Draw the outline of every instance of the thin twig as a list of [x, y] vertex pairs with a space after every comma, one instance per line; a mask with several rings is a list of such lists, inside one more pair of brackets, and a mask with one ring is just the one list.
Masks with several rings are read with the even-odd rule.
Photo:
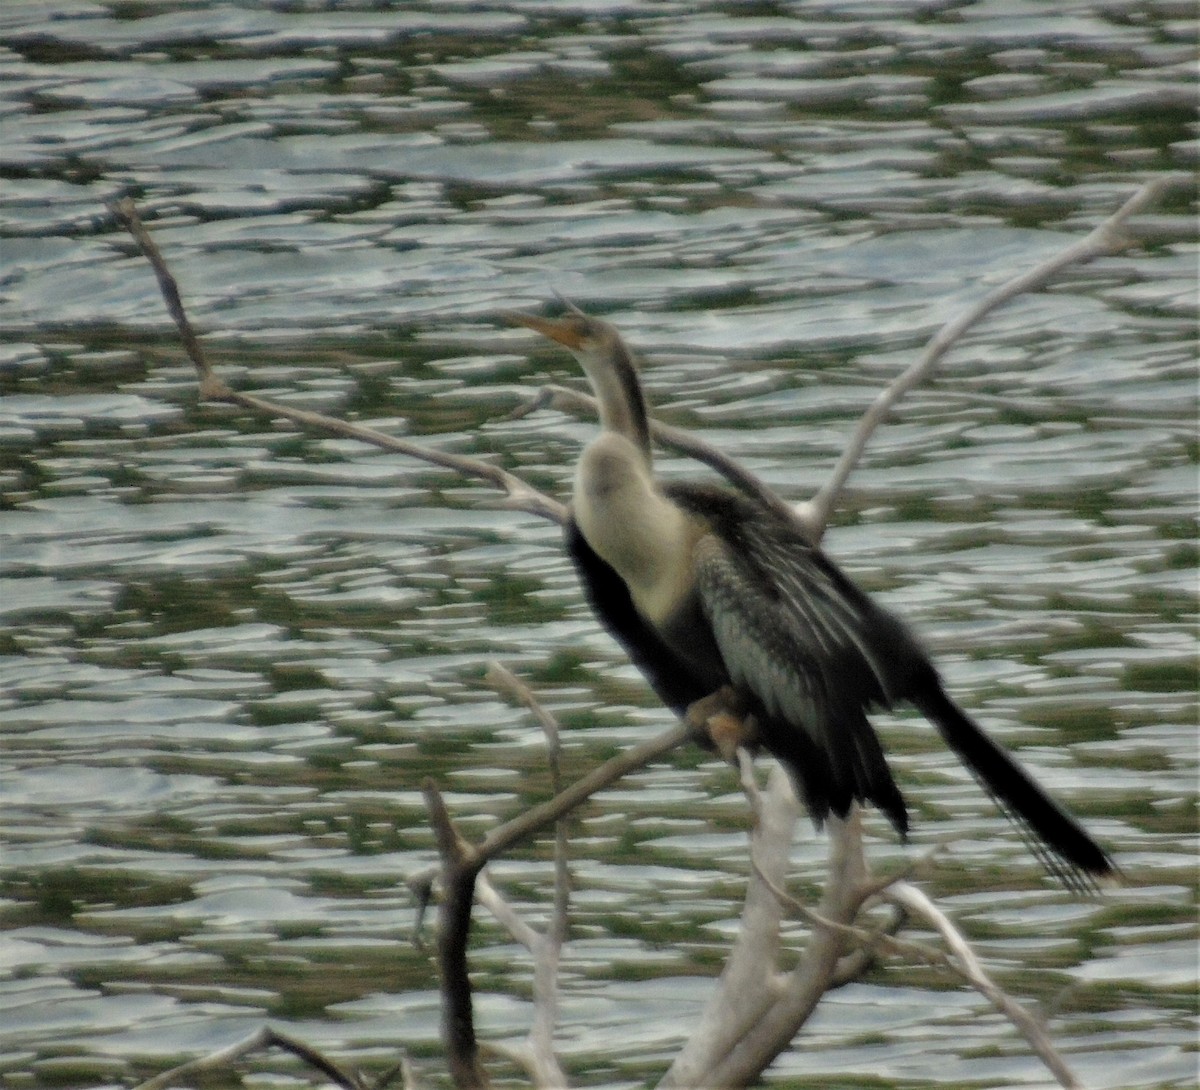
[[485, 678], [489, 684], [514, 696], [518, 702], [531, 711], [541, 727], [547, 742], [547, 753], [554, 793], [560, 791], [560, 731], [557, 721], [538, 700], [529, 686], [499, 662], [489, 662]]
[[858, 423], [828, 481], [809, 502], [800, 506], [801, 516], [816, 528], [818, 540], [823, 534], [848, 478], [859, 461], [873, 433], [894, 406], [907, 392], [927, 379], [938, 361], [973, 327], [992, 311], [1019, 295], [1039, 289], [1065, 268], [1128, 248], [1136, 241], [1123, 228], [1129, 218], [1158, 200], [1166, 190], [1180, 184], [1177, 177], [1165, 176], [1145, 184], [1112, 215], [1086, 236], [1035, 267], [1009, 280], [986, 295], [940, 329], [928, 343], [919, 358], [878, 395]]
[[861, 949], [874, 950], [881, 948], [897, 954], [905, 954], [932, 965], [946, 965], [948, 959], [941, 951], [912, 940], [905, 940], [894, 937], [886, 926], [881, 928], [867, 928], [831, 919], [792, 896], [775, 881], [761, 871], [756, 860], [751, 860], [758, 878], [782, 906], [814, 928], [833, 932], [859, 943]]
[[560, 792], [557, 796], [533, 807], [517, 817], [492, 830], [474, 849], [480, 861], [490, 860], [518, 842], [529, 837], [579, 805], [597, 792], [689, 740], [693, 733], [686, 724], [677, 723], [660, 734], [617, 755]]
[[[277, 1031], [268, 1026], [264, 1026], [238, 1042], [207, 1055], [182, 1064], [138, 1085], [134, 1090], [164, 1090], [183, 1078], [204, 1072], [227, 1068], [236, 1061], [260, 1049], [278, 1047], [290, 1052], [327, 1077], [344, 1090], [367, 1090], [370, 1085], [360, 1075], [345, 1070], [318, 1050], [302, 1041]], [[382, 1085], [392, 1077], [390, 1072], [378, 1085]]]
[[141, 220], [133, 200], [127, 197], [108, 206], [116, 219], [133, 237], [152, 267], [168, 310], [182, 339], [186, 352], [199, 373], [201, 398], [220, 399], [228, 390], [223, 380], [216, 376], [204, 353], [200, 340], [191, 324], [183, 304], [178, 285], [156, 244]]
[[[558, 972], [568, 928], [570, 879], [567, 828], [564, 814], [555, 822], [554, 895], [550, 921], [544, 934], [529, 926], [510, 908], [506, 918], [514, 936], [526, 945], [534, 959], [534, 1016], [524, 1047], [511, 1051], [512, 1057], [522, 1063], [538, 1087], [564, 1088], [569, 1084], [554, 1052], [554, 1034], [558, 1011]], [[500, 664], [494, 662], [489, 665], [487, 677], [490, 683], [511, 693], [531, 711], [541, 726], [547, 742], [547, 758], [553, 791], [557, 795], [562, 791], [560, 729], [557, 720], [540, 702], [529, 686]]]
[[281, 418], [308, 429], [358, 440], [367, 444], [450, 470], [464, 477], [484, 480], [506, 495], [500, 506], [525, 512], [562, 524], [567, 516], [564, 505], [499, 467], [471, 457], [439, 450], [381, 432], [375, 429], [324, 414], [285, 405], [253, 395], [234, 390], [214, 372], [204, 353], [202, 344], [188, 317], [175, 279], [131, 201], [126, 199], [111, 207], [118, 221], [130, 232], [154, 270], [165, 302], [179, 333], [188, 356], [198, 373], [200, 398], [239, 405], [269, 418]]
[[263, 1026], [238, 1042], [212, 1053], [177, 1066], [137, 1085], [133, 1090], [165, 1090], [178, 1080], [191, 1075], [224, 1068], [244, 1056], [265, 1046], [270, 1036], [269, 1027]]

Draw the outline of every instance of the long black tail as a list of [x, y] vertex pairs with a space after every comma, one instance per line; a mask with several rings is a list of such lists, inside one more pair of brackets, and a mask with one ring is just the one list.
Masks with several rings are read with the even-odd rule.
[[937, 728], [946, 742], [972, 772], [1014, 824], [1020, 829], [1031, 849], [1047, 869], [1073, 890], [1087, 890], [1095, 887], [1097, 879], [1115, 873], [1114, 865], [1105, 852], [1078, 823], [1057, 805], [1016, 761], [947, 697], [935, 673], [927, 684], [909, 699]]

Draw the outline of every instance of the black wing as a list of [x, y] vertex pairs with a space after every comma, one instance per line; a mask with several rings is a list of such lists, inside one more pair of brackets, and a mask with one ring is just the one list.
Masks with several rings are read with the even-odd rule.
[[[906, 675], [925, 659], [915, 640], [900, 621], [873, 603], [788, 521], [733, 494], [698, 486], [676, 486], [671, 493], [678, 503], [704, 511], [714, 530], [699, 541], [693, 556], [698, 596], [731, 679], [755, 698], [767, 715], [767, 745], [796, 771], [811, 807], [821, 816], [814, 802], [824, 797], [835, 812], [844, 813], [852, 800], [874, 801], [903, 833], [907, 826], [906, 809], [865, 712], [872, 706], [889, 706], [905, 691]], [[789, 746], [796, 752], [790, 757], [779, 751]]]

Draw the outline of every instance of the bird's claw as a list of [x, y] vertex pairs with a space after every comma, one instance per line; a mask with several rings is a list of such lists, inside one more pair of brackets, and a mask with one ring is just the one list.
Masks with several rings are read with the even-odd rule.
[[754, 717], [746, 709], [745, 702], [732, 686], [725, 685], [708, 696], [694, 702], [687, 709], [686, 722], [706, 748], [715, 748], [726, 761], [735, 763], [738, 748], [753, 747], [757, 739], [757, 727]]

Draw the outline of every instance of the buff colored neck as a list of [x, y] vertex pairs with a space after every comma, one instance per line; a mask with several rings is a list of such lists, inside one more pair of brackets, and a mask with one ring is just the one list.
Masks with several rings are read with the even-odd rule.
[[670, 616], [692, 587], [690, 556], [695, 534], [686, 514], [661, 493], [640, 450], [624, 436], [606, 430], [586, 448], [577, 468], [573, 501], [575, 518], [585, 539], [603, 560], [612, 566], [629, 587], [635, 604], [648, 620], [661, 622]]

